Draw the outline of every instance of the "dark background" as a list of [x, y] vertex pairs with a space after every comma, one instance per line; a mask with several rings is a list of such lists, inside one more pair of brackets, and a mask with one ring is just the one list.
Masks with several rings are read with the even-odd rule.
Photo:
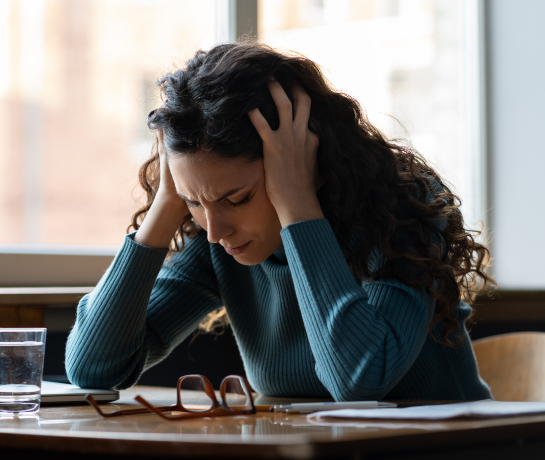
[[[230, 328], [227, 328], [222, 335], [202, 334], [191, 336], [179, 345], [166, 359], [143, 374], [137, 384], [145, 385], [175, 387], [179, 376], [196, 373], [206, 375], [217, 389], [221, 381], [226, 376], [232, 374], [244, 375], [244, 370], [236, 342]], [[50, 380], [64, 382], [68, 382], [64, 366], [64, 353], [68, 332], [48, 332], [46, 340], [46, 349], [44, 367], [44, 380]]]
[[[191, 336], [177, 347], [166, 359], [143, 374], [138, 384], [145, 385], [175, 387], [178, 379], [182, 375], [197, 373], [206, 375], [217, 389], [223, 377], [232, 374], [245, 375], [241, 358], [231, 329], [227, 328], [222, 335], [202, 334]], [[67, 381], [64, 366], [64, 350], [68, 332], [47, 333], [46, 350], [44, 368], [44, 380]], [[473, 326], [470, 335], [474, 339], [511, 332], [522, 331], [545, 331], [545, 322], [513, 323], [478, 323]]]

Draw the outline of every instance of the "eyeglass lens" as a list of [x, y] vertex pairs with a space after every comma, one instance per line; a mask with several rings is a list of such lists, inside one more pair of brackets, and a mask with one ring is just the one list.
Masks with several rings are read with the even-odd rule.
[[[180, 386], [181, 394], [181, 401], [185, 408], [192, 412], [197, 412], [209, 410], [213, 407], [214, 402], [206, 392], [206, 383], [203, 377], [199, 376], [190, 376], [182, 379]], [[197, 398], [189, 393], [185, 393], [185, 391], [196, 392], [194, 391], [202, 392]], [[193, 405], [198, 405], [200, 409], [195, 409]]]
[[224, 402], [227, 406], [233, 409], [250, 409], [252, 408], [249, 391], [246, 385], [239, 377], [233, 376], [229, 376], [222, 382], [222, 391], [221, 391]]

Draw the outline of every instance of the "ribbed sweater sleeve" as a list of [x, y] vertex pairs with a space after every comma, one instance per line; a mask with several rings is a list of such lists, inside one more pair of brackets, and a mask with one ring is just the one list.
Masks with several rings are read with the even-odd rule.
[[82, 387], [126, 389], [136, 382], [143, 371], [160, 361], [178, 344], [189, 335], [208, 313], [222, 305], [211, 263], [206, 237], [199, 235], [193, 240], [189, 240], [186, 248], [164, 264], [167, 251], [148, 248], [133, 242], [133, 234], [127, 236], [121, 249], [93, 292], [82, 299], [78, 306], [76, 322], [68, 338], [65, 363], [68, 377], [71, 382]]
[[373, 400], [383, 398], [405, 374], [412, 365], [425, 342], [435, 303], [421, 290], [415, 289], [395, 280], [387, 279], [369, 283], [357, 282], [350, 270], [328, 221], [324, 219], [295, 223], [285, 227], [281, 233], [305, 328], [316, 363], [316, 375], [336, 400]]

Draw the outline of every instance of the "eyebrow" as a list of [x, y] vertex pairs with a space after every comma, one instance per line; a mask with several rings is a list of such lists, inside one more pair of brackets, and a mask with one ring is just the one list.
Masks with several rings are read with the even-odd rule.
[[[236, 193], [246, 187], [246, 185], [232, 190], [230, 190], [224, 194], [219, 198], [213, 201], [214, 202], [219, 202]], [[198, 203], [195, 201], [191, 200], [183, 195], [179, 193], [177, 193], [179, 197], [190, 203]]]

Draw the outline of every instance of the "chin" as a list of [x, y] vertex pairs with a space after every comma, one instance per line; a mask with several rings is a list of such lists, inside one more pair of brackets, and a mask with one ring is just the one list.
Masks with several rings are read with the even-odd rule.
[[255, 250], [251, 250], [237, 255], [231, 256], [239, 263], [248, 266], [257, 265], [261, 263], [266, 260], [269, 256], [273, 254], [275, 248], [268, 250], [262, 246], [251, 248]]
[[238, 255], [232, 256], [237, 262], [243, 265], [250, 266], [257, 265], [264, 261], [268, 257], [260, 257], [255, 255], [249, 254], [242, 254]]

